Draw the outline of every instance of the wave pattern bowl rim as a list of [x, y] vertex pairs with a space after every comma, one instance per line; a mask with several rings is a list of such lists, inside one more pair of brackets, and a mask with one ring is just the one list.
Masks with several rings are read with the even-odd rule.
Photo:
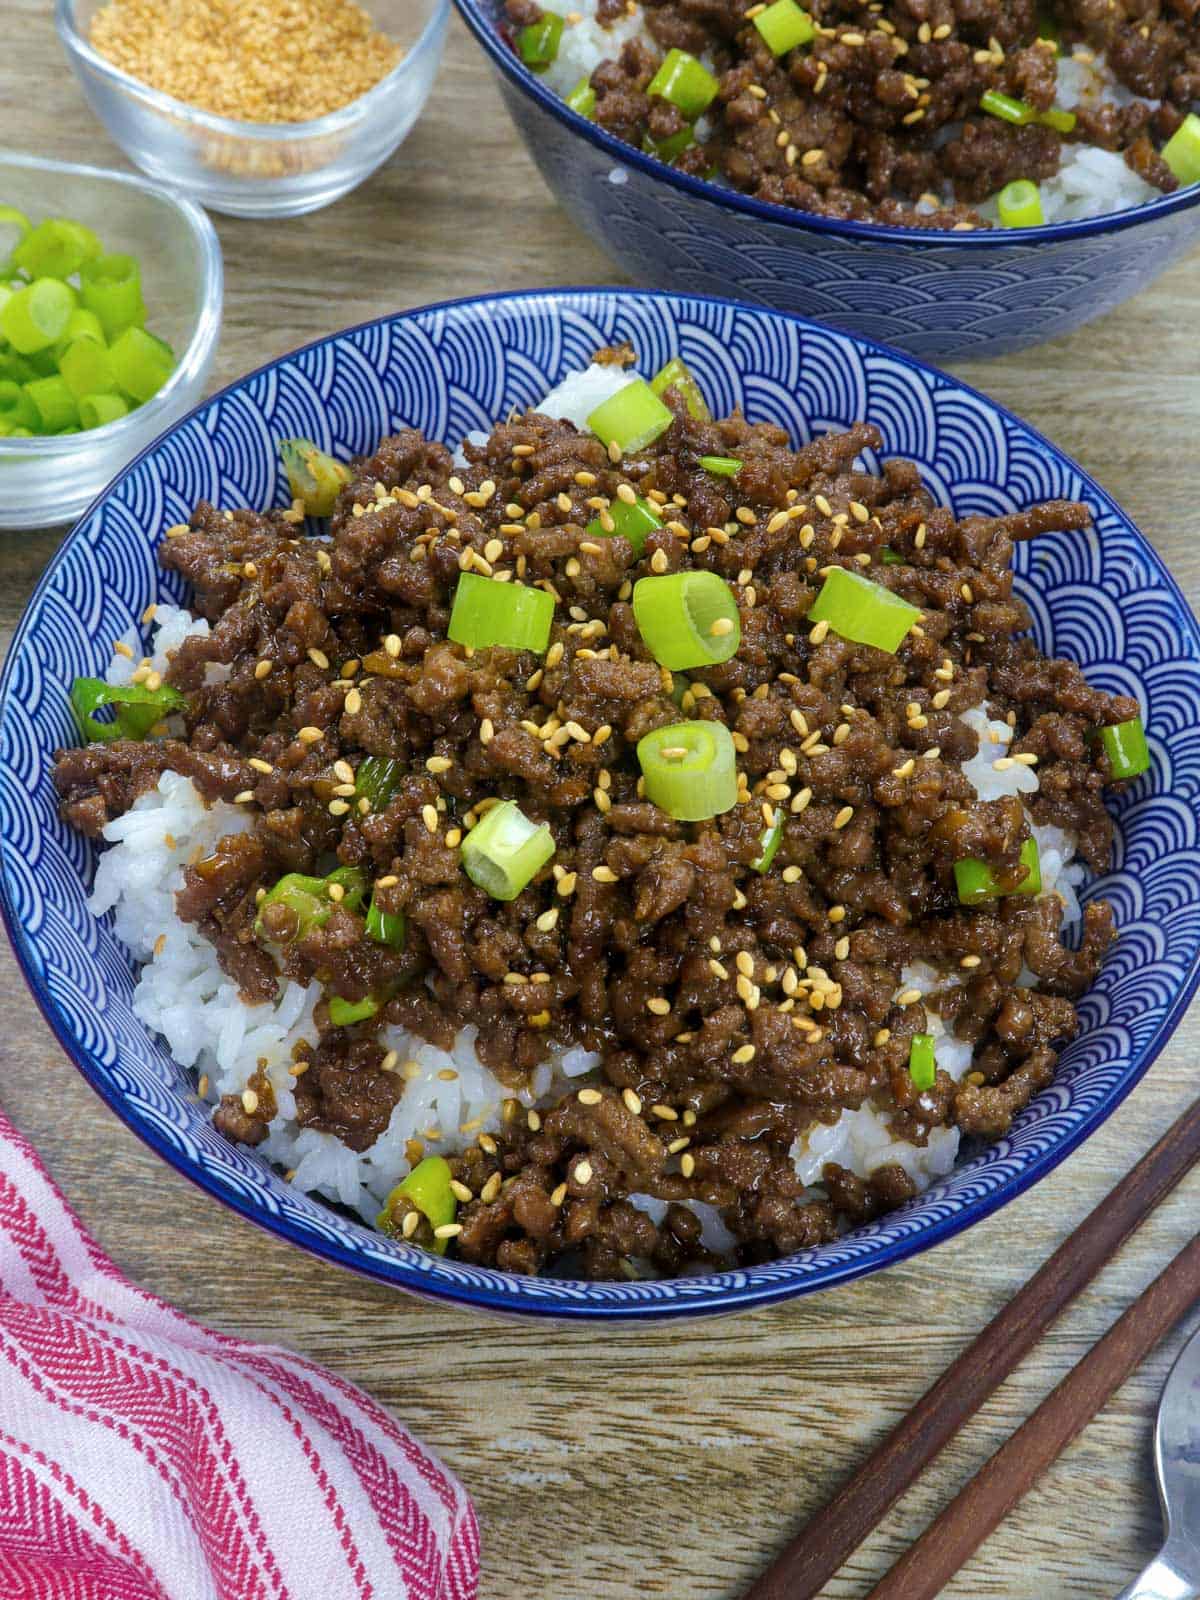
[[767, 202], [683, 172], [621, 140], [571, 108], [522, 63], [497, 30], [485, 0], [453, 0], [465, 24], [504, 76], [565, 128], [618, 161], [695, 199], [704, 200], [752, 219], [785, 225], [801, 231], [871, 243], [934, 247], [961, 247], [968, 251], [1075, 240], [1165, 218], [1200, 203], [1200, 182], [1136, 206], [1094, 217], [1017, 229], [999, 228], [957, 232], [835, 218]]
[[[1200, 707], [1200, 628], [1166, 565], [1107, 493], [1041, 434], [983, 395], [912, 357], [792, 315], [703, 296], [600, 288], [563, 288], [448, 301], [359, 324], [264, 365], [199, 406], [127, 467], [81, 519], [48, 567], [21, 618], [0, 684], [0, 907], [23, 974], [59, 1043], [99, 1095], [159, 1156], [242, 1216], [320, 1257], [424, 1297], [473, 1309], [555, 1319], [653, 1320], [749, 1309], [834, 1286], [905, 1260], [980, 1221], [1049, 1173], [1104, 1122], [1146, 1072], [1182, 1017], [1200, 979], [1200, 746], [1192, 734]], [[1064, 1054], [1061, 1077], [1019, 1117], [1013, 1129], [901, 1210], [835, 1243], [767, 1264], [693, 1278], [616, 1283], [518, 1277], [445, 1260], [375, 1234], [292, 1190], [255, 1155], [225, 1144], [171, 1059], [128, 1008], [131, 963], [106, 926], [82, 907], [90, 848], [56, 821], [45, 756], [67, 733], [66, 672], [98, 669], [122, 618], [136, 619], [152, 584], [155, 598], [183, 596], [154, 566], [150, 551], [183, 503], [170, 475], [230, 475], [248, 503], [282, 503], [286, 496], [269, 441], [300, 414], [323, 447], [360, 448], [401, 418], [451, 442], [510, 403], [529, 403], [598, 345], [624, 337], [640, 342], [645, 361], [682, 351], [720, 406], [739, 396], [753, 416], [775, 418], [803, 437], [866, 413], [898, 430], [886, 453], [915, 455], [936, 493], [957, 489], [956, 511], [999, 509], [1055, 491], [1088, 499], [1099, 529], [1085, 541], [1043, 542], [1045, 573], [1029, 581], [1030, 546], [1019, 546], [1019, 590], [1033, 610], [1035, 631], [1083, 658], [1106, 688], [1154, 687], [1161, 712], [1147, 722], [1164, 789], [1143, 778], [1115, 803], [1129, 830], [1114, 870], [1092, 887], [1115, 899], [1125, 937], [1081, 1006], [1087, 1031]], [[1122, 608], [1079, 575], [1104, 568], [1124, 595], [1154, 672], [1135, 677], [1123, 656], [1088, 658], [1098, 619], [1123, 630]], [[43, 866], [76, 924], [61, 951], [46, 936], [48, 902], [35, 885]], [[73, 607], [84, 656], [56, 675], [44, 669]], [[1125, 919], [1141, 905], [1147, 883], [1169, 913], [1159, 923]], [[114, 559], [119, 547], [130, 563], [100, 576], [93, 563]], [[919, 428], [933, 428], [927, 452], [913, 448]], [[110, 588], [119, 579], [134, 584], [118, 605]], [[1175, 656], [1153, 649], [1168, 634]]]

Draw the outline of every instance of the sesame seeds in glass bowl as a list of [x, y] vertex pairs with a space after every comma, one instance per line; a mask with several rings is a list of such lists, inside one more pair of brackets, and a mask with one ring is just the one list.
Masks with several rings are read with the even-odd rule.
[[[344, 67], [325, 84], [256, 105], [237, 94], [237, 84], [194, 91], [212, 104], [245, 105], [247, 113], [303, 117], [307, 120], [248, 120], [192, 105], [144, 82], [103, 55], [91, 42], [92, 23], [104, 0], [56, 0], [56, 23], [63, 46], [93, 110], [133, 162], [152, 177], [172, 185], [209, 209], [232, 215], [264, 218], [297, 215], [323, 207], [353, 189], [393, 153], [414, 125], [429, 95], [441, 57], [450, 0], [371, 0], [371, 22], [386, 39], [370, 45], [373, 61], [350, 77]], [[131, 66], [148, 59], [135, 35], [112, 49]], [[372, 80], [378, 80], [347, 103], [317, 116], [312, 113]], [[173, 60], [181, 93], [202, 82], [200, 69], [191, 77]], [[388, 41], [399, 47], [399, 58], [379, 77]]]

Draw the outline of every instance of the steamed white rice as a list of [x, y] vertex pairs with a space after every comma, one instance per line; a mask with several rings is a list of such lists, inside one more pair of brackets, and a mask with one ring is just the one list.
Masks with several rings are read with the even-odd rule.
[[[1060, 171], [1039, 183], [1045, 224], [1051, 224], [1113, 213], [1137, 207], [1159, 196], [1161, 192], [1134, 172], [1119, 154], [1096, 146], [1064, 143]], [[542, 0], [542, 9], [564, 16], [564, 27], [558, 55], [542, 78], [563, 99], [604, 60], [617, 57], [625, 43], [636, 38], [657, 55], [661, 48], [646, 27], [642, 6], [633, 7], [608, 27], [597, 20], [598, 0]], [[1063, 109], [1104, 104], [1125, 105], [1136, 101], [1153, 106], [1158, 103], [1133, 95], [1109, 73], [1104, 56], [1082, 48], [1070, 56], [1059, 56], [1057, 105]], [[994, 224], [998, 218], [994, 196], [975, 208]], [[697, 143], [704, 143], [712, 130], [704, 117], [696, 123]], [[954, 198], [948, 186], [941, 199], [948, 203]], [[927, 212], [934, 207], [918, 202], [916, 209]]]
[[[372, 1222], [388, 1193], [411, 1169], [405, 1146], [417, 1140], [425, 1153], [453, 1153], [499, 1125], [502, 1100], [512, 1094], [478, 1061], [475, 1027], [463, 1027], [448, 1053], [397, 1027], [386, 1027], [383, 1042], [395, 1052], [404, 1087], [386, 1130], [367, 1151], [354, 1153], [333, 1135], [298, 1127], [291, 1069], [298, 1044], [318, 1042], [313, 1014], [321, 989], [285, 982], [274, 1004], [246, 1005], [219, 966], [215, 948], [174, 911], [185, 864], [211, 851], [220, 837], [251, 826], [245, 811], [222, 802], [207, 806], [189, 779], [169, 770], [128, 812], [108, 823], [89, 907], [98, 917], [112, 911], [115, 932], [141, 966], [134, 992], [134, 1011], [183, 1067], [197, 1071], [202, 1095], [211, 1103], [245, 1089], [257, 1071], [266, 1071], [278, 1108], [260, 1152], [287, 1172], [297, 1188], [342, 1203]], [[921, 1189], [951, 1170], [959, 1149], [958, 1129], [935, 1128], [924, 1148], [894, 1138], [889, 1111], [868, 1103], [828, 1124], [817, 1123], [793, 1143], [791, 1154], [797, 1173], [816, 1195], [825, 1163], [833, 1161], [866, 1178], [884, 1164], [899, 1163]], [[979, 753], [962, 767], [982, 799], [1037, 792], [1037, 771], [1020, 764], [994, 766], [1006, 753], [1012, 730], [980, 706], [961, 715], [980, 737]], [[208, 622], [165, 603], [154, 609], [149, 657], [135, 629], [122, 641], [131, 653], [114, 655], [108, 681], [127, 683], [140, 659], [161, 672], [188, 635], [208, 635]], [[536, 409], [583, 427], [594, 408], [637, 377], [635, 370], [595, 364], [558, 384]], [[1085, 871], [1074, 859], [1075, 840], [1063, 830], [1030, 822], [1040, 853], [1044, 895], [1059, 895], [1067, 924], [1081, 915], [1074, 890]], [[517, 1097], [529, 1106], [558, 1099], [567, 1083], [599, 1069], [600, 1056], [572, 1047], [539, 1067], [528, 1090]], [[958, 1082], [970, 1067], [971, 1046], [951, 1036], [933, 1009], [928, 1011], [937, 1064]], [[932, 1003], [938, 990], [961, 981], [961, 973], [914, 964], [904, 970], [897, 993], [915, 987]], [[694, 1202], [707, 1248], [723, 1254], [734, 1244], [715, 1207]], [[666, 1203], [645, 1195], [630, 1200], [659, 1221]], [[208, 678], [216, 682], [229, 669], [210, 664]]]

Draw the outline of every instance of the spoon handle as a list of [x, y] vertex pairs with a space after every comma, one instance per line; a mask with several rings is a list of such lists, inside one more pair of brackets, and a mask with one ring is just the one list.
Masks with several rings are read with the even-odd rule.
[[1189, 1547], [1171, 1540], [1143, 1572], [1128, 1586], [1122, 1590], [1116, 1600], [1196, 1600], [1200, 1593], [1200, 1556]]

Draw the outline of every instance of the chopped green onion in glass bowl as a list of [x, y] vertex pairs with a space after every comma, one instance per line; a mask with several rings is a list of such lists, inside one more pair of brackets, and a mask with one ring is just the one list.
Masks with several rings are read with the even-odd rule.
[[[61, 355], [55, 369], [36, 375], [29, 386], [7, 379], [23, 396], [0, 390], [0, 412], [32, 400], [37, 426], [74, 426], [67, 414], [71, 401], [90, 400], [87, 421], [95, 425], [74, 432], [0, 436], [0, 530], [17, 530], [73, 522], [122, 467], [201, 399], [215, 352], [221, 323], [223, 273], [220, 247], [212, 225], [195, 204], [140, 177], [12, 153], [0, 153], [0, 202], [38, 225], [48, 217], [66, 219], [100, 237], [110, 260], [125, 254], [136, 259], [153, 335], [171, 348], [173, 366], [150, 344], [128, 341], [119, 354], [127, 378], [148, 397], [122, 411], [106, 402], [116, 396], [103, 390], [73, 395], [71, 377], [81, 383], [89, 352], [81, 347], [63, 372]], [[92, 297], [101, 321], [122, 291], [115, 265]], [[6, 259], [20, 237], [22, 227], [0, 213], [0, 251]], [[76, 332], [86, 332], [88, 307], [84, 298], [71, 312]]]

